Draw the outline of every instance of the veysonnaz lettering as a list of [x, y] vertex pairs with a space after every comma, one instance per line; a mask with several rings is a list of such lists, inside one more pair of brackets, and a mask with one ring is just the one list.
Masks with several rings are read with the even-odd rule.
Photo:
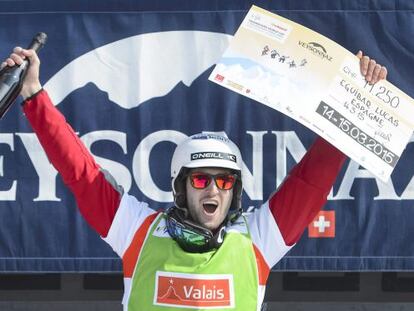
[[[104, 168], [109, 171], [124, 188], [126, 192], [135, 187], [141, 191], [151, 200], [162, 203], [171, 202], [172, 194], [161, 190], [153, 179], [149, 164], [152, 159], [154, 149], [166, 143], [178, 144], [179, 140], [172, 137], [172, 130], [167, 129], [151, 133], [137, 145], [127, 144], [129, 133], [113, 130], [86, 132], [81, 138], [87, 145], [87, 149], [91, 150], [94, 144], [104, 144], [108, 143], [125, 151], [127, 158], [132, 158], [132, 163], [119, 163], [113, 153], [107, 157], [94, 156], [105, 163]], [[50, 163], [34, 133], [17, 133], [0, 133], [0, 142], [3, 148], [9, 148], [10, 152], [2, 154], [3, 159], [0, 163], [1, 181], [0, 201], [16, 204], [19, 191], [23, 191], [24, 179], [14, 179], [10, 172], [11, 159], [19, 153], [27, 155], [27, 161], [31, 164], [28, 172], [35, 177], [37, 188], [23, 199], [38, 202], [50, 201], [54, 203], [56, 208], [63, 208], [62, 198], [58, 196], [59, 188], [57, 181], [57, 172]], [[254, 182], [245, 183], [246, 199], [260, 201], [265, 199], [262, 181], [268, 170], [268, 166], [271, 162], [268, 153], [277, 160], [277, 184], [280, 184], [286, 175], [288, 153], [292, 154], [296, 162], [304, 155], [305, 147], [303, 143], [295, 132], [270, 130], [266, 132], [247, 130], [243, 139], [252, 139], [251, 149], [243, 150], [243, 152], [252, 153], [252, 169], [248, 169], [249, 174]], [[387, 184], [383, 185], [380, 180], [369, 174], [361, 173], [365, 170], [351, 161], [343, 177], [339, 179], [339, 184], [337, 193], [329, 195], [329, 200], [355, 200], [355, 195], [350, 193], [353, 186], [357, 181], [376, 183], [378, 195], [374, 200], [414, 200], [414, 180], [412, 172], [408, 172], [407, 179], [401, 185], [401, 193], [396, 191], [397, 177], [389, 180]], [[273, 146], [265, 144], [272, 137], [281, 144]], [[179, 132], [179, 136], [186, 137], [184, 133]], [[414, 144], [414, 136], [409, 143]], [[402, 166], [396, 174], [401, 174]]]
[[227, 153], [215, 152], [200, 152], [198, 153], [192, 153], [191, 156], [191, 160], [210, 159], [218, 159], [227, 160], [235, 162], [237, 161], [237, 157], [235, 155]]
[[308, 42], [299, 41], [298, 44], [304, 48], [310, 51], [315, 55], [325, 60], [332, 61], [332, 56], [328, 55], [326, 50], [321, 44], [314, 42]]

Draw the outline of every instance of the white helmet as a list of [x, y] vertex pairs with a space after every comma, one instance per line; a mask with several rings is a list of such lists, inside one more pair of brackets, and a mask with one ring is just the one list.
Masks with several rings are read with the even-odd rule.
[[187, 203], [177, 198], [185, 194], [182, 177], [187, 169], [202, 167], [214, 167], [227, 168], [232, 170], [239, 176], [234, 191], [234, 204], [236, 209], [240, 209], [240, 200], [242, 189], [241, 177], [242, 159], [241, 154], [237, 146], [229, 138], [216, 134], [201, 133], [193, 135], [186, 139], [176, 147], [172, 159], [171, 168], [172, 186], [175, 202], [177, 207], [181, 207]]

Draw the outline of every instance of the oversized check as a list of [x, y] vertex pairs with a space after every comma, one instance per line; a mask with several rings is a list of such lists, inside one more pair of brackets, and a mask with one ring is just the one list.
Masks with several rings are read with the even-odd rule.
[[311, 129], [384, 181], [388, 180], [412, 134], [414, 127], [414, 100], [387, 81], [383, 80], [373, 85], [367, 84], [360, 72], [359, 60], [355, 55], [333, 41], [307, 28], [282, 17], [254, 6], [249, 11], [227, 49], [209, 77], [210, 80], [286, 114]]

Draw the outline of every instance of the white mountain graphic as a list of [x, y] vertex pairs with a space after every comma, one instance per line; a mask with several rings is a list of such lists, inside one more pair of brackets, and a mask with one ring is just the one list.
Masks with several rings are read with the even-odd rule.
[[207, 69], [218, 61], [228, 45], [231, 36], [226, 34], [197, 31], [170, 31], [144, 34], [131, 37], [114, 42], [95, 49], [79, 57], [68, 64], [53, 76], [44, 86], [56, 105], [72, 92], [84, 86], [88, 83], [93, 83], [101, 90], [108, 93], [109, 99], [125, 109], [131, 109], [152, 98], [167, 95], [181, 80], [187, 87]]
[[184, 299], [181, 298], [176, 292], [174, 287], [170, 285], [167, 291], [163, 296], [159, 297], [159, 299], [160, 301], [168, 299], [179, 300], [179, 301], [183, 301]]

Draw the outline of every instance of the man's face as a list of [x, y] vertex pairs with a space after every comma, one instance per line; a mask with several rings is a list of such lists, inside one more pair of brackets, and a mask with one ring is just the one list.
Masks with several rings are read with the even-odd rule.
[[[213, 231], [221, 224], [226, 217], [231, 204], [233, 196], [233, 189], [227, 190], [218, 189], [213, 179], [211, 180], [209, 185], [204, 189], [195, 189], [191, 184], [190, 177], [187, 177], [186, 184], [187, 205], [191, 216], [194, 221], [206, 228]], [[224, 174], [230, 173], [230, 170], [221, 168], [198, 168], [190, 170], [190, 174], [195, 172], [206, 173], [211, 175]]]

